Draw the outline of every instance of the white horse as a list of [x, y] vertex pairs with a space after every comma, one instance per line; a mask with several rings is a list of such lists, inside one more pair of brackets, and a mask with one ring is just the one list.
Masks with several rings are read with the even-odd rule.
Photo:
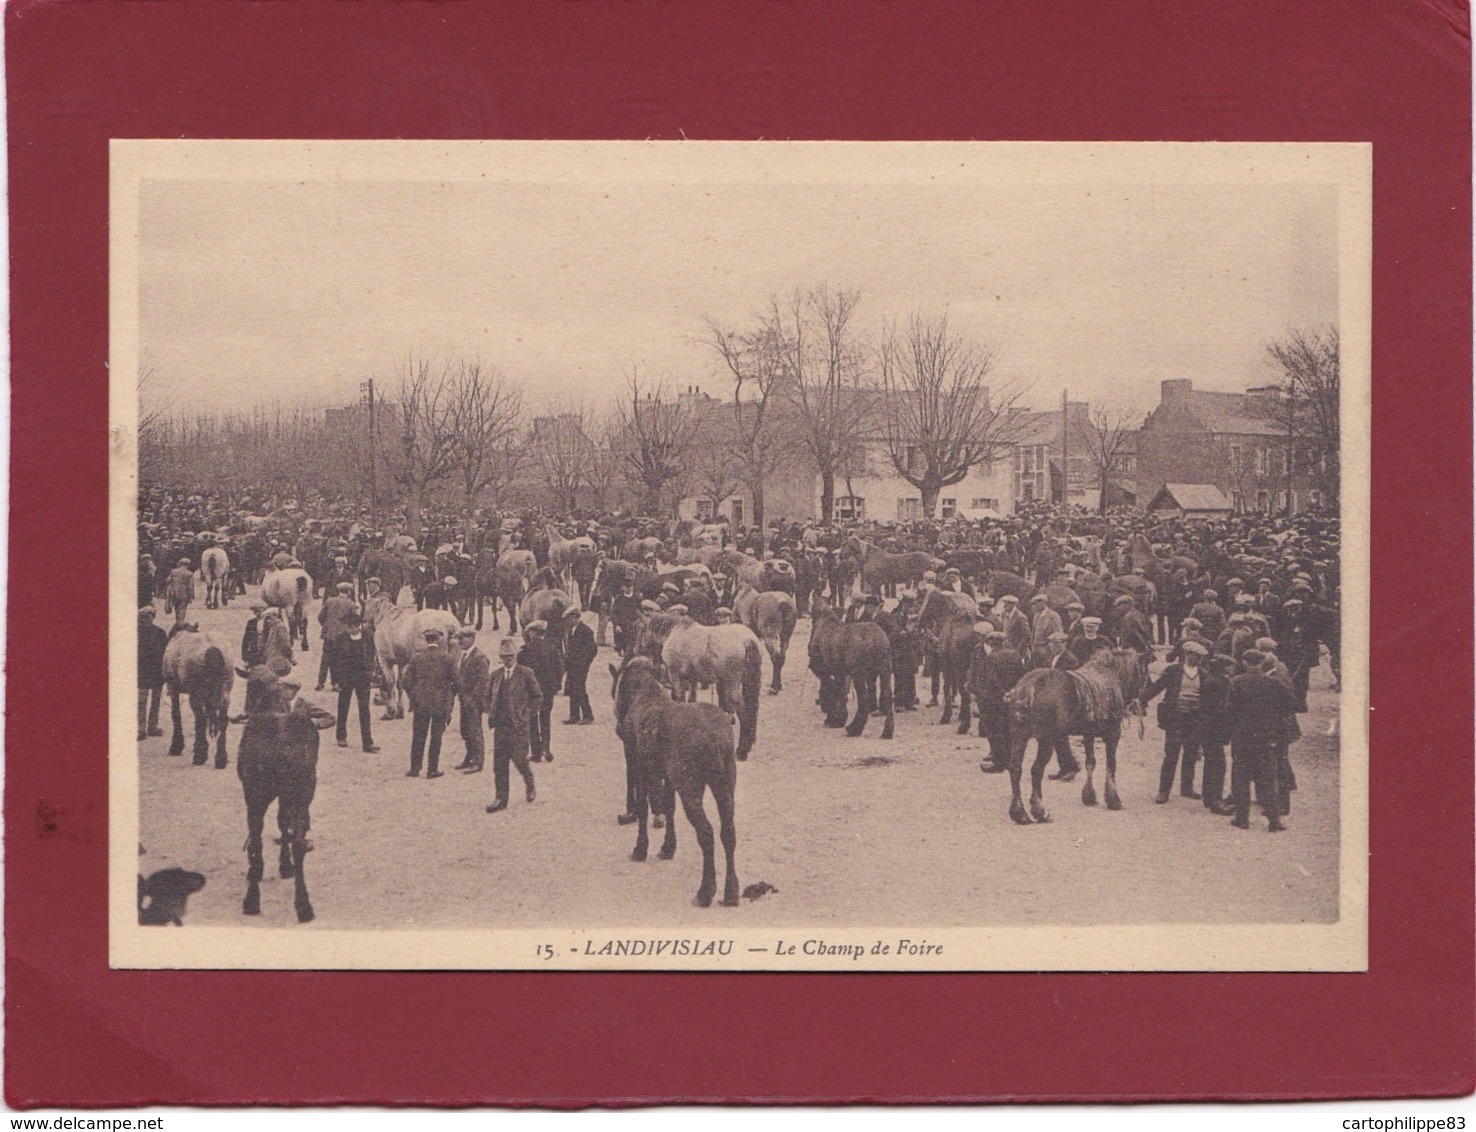
[[432, 630], [440, 632], [449, 646], [461, 624], [454, 615], [444, 610], [414, 610], [396, 605], [377, 594], [366, 610], [372, 630], [376, 653], [383, 680], [383, 691], [386, 709], [384, 719], [395, 719], [404, 717], [403, 692], [401, 679], [405, 665], [426, 647], [425, 632]]
[[270, 570], [264, 575], [261, 587], [262, 600], [271, 606], [282, 610], [289, 628], [290, 638], [294, 643], [300, 636], [304, 652], [309, 648], [307, 607], [312, 599], [312, 580], [306, 571], [297, 565]]
[[201, 557], [201, 571], [206, 587], [205, 603], [207, 608], [211, 609], [223, 607], [229, 601], [227, 584], [231, 569], [231, 564], [227, 552], [221, 546], [210, 546], [203, 551]]

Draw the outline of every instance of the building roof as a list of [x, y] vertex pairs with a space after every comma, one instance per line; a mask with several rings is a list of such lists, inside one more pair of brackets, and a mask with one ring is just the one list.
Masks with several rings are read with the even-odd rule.
[[1166, 483], [1160, 490], [1151, 503], [1149, 509], [1153, 510], [1158, 508], [1165, 496], [1185, 511], [1223, 511], [1228, 512], [1233, 509], [1228, 499], [1218, 487], [1212, 484], [1182, 484]]
[[1261, 435], [1281, 435], [1285, 430], [1275, 418], [1275, 406], [1269, 397], [1254, 394], [1195, 390], [1192, 395], [1191, 408], [1211, 432], [1226, 434]]

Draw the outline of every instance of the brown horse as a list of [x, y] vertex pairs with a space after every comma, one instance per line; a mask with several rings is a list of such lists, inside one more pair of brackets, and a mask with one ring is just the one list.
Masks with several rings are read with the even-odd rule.
[[732, 726], [724, 711], [710, 704], [674, 703], [669, 689], [659, 680], [659, 668], [647, 657], [627, 657], [620, 668], [610, 664], [616, 730], [624, 745], [628, 766], [633, 767], [638, 834], [631, 860], [645, 861], [648, 853], [647, 810], [654, 808], [665, 817], [665, 837], [657, 857], [670, 860], [676, 850], [675, 796], [679, 796], [703, 855], [703, 876], [694, 901], [701, 907], [709, 907], [716, 892], [714, 831], [705, 811], [704, 792], [710, 789], [716, 802], [725, 857], [724, 906], [739, 904], [739, 885], [735, 865], [736, 834], [735, 821], [736, 759]]
[[168, 753], [172, 756], [183, 755], [184, 739], [180, 700], [181, 695], [188, 694], [195, 723], [193, 765], [204, 765], [208, 759], [210, 736], [216, 739], [215, 765], [218, 770], [227, 766], [226, 739], [229, 703], [234, 677], [224, 642], [211, 633], [199, 631], [192, 624], [175, 633], [166, 646], [163, 661], [163, 675], [170, 695], [173, 732]]
[[980, 637], [973, 631], [978, 611], [975, 601], [966, 594], [937, 590], [928, 590], [917, 615], [918, 627], [932, 643], [937, 664], [941, 667], [943, 676], [943, 711], [939, 723], [944, 726], [951, 722], [954, 695], [959, 699], [959, 719], [958, 734], [968, 734], [971, 720], [971, 707], [968, 674]]
[[[1082, 804], [1092, 807], [1097, 802], [1093, 779], [1095, 765], [1094, 738], [1103, 739], [1106, 749], [1105, 801], [1110, 810], [1122, 809], [1115, 782], [1117, 749], [1123, 720], [1140, 695], [1146, 680], [1146, 666], [1140, 654], [1126, 648], [1098, 651], [1077, 670], [1038, 669], [1028, 672], [1005, 697], [1010, 709], [1011, 745], [1009, 770], [1012, 790], [1010, 817], [1018, 824], [1051, 821], [1041, 798], [1044, 770], [1052, 754], [1073, 734], [1085, 738], [1087, 779], [1082, 790]], [[1032, 736], [1037, 742], [1036, 756], [1031, 768], [1032, 788], [1028, 814], [1020, 793], [1025, 750]]]
[[[891, 740], [894, 734], [893, 677], [890, 642], [882, 628], [872, 622], [844, 624], [832, 606], [817, 605], [813, 611], [809, 653], [810, 668], [820, 681], [820, 699], [827, 727], [846, 727], [847, 737], [860, 737], [871, 714], [878, 709], [886, 715], [881, 739]], [[857, 699], [856, 715], [847, 726], [846, 718], [851, 684], [855, 688]]]
[[246, 721], [238, 751], [238, 771], [246, 805], [248, 835], [245, 848], [248, 858], [247, 889], [242, 905], [243, 915], [260, 915], [260, 884], [264, 869], [262, 837], [266, 811], [274, 800], [278, 803], [279, 876], [295, 879], [295, 908], [298, 922], [310, 922], [315, 915], [307, 890], [304, 867], [310, 821], [310, 807], [315, 794], [319, 740], [318, 731], [334, 724], [333, 714], [312, 709], [301, 701], [291, 705], [300, 686], [278, 679], [259, 665], [249, 676]]
[[883, 550], [869, 542], [853, 537], [846, 544], [860, 555], [860, 574], [863, 586], [869, 592], [879, 594], [885, 589], [892, 591], [898, 585], [916, 585], [929, 570], [936, 571], [945, 568], [944, 560], [924, 551], [892, 553]]

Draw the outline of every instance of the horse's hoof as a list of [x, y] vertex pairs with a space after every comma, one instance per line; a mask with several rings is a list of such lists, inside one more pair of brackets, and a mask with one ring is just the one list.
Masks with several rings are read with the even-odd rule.
[[227, 767], [228, 763], [227, 759], [223, 758], [217, 758], [214, 764], [215, 769], [224, 769]]
[[769, 695], [775, 695], [779, 694], [780, 688], [771, 687], [767, 690]]
[[202, 766], [206, 764], [208, 760], [207, 756], [196, 756], [192, 758], [192, 765], [198, 766]]
[[282, 879], [292, 879], [296, 874], [295, 867], [290, 864], [279, 866], [279, 874]]
[[1119, 797], [1114, 793], [1106, 795], [1106, 804], [1108, 809], [1112, 811], [1119, 811], [1123, 808]]
[[305, 904], [297, 907], [297, 918], [299, 923], [307, 923], [313, 921], [315, 917], [315, 912], [311, 904]]
[[1051, 820], [1050, 816], [1043, 806], [1033, 803], [1030, 809], [1031, 818], [1038, 823], [1049, 823]]
[[863, 734], [863, 730], [855, 730], [848, 727], [845, 731], [846, 738], [855, 738], [859, 737]]
[[670, 849], [663, 846], [663, 848], [659, 850], [657, 855], [659, 860], [670, 860], [674, 857], [675, 849], [673, 848]]
[[632, 862], [646, 862], [648, 855], [648, 850], [644, 848], [637, 848], [632, 851], [630, 858]]
[[726, 907], [738, 907], [740, 902], [737, 893], [726, 894], [721, 903]]
[[183, 755], [183, 748], [177, 749], [170, 748], [167, 753], [170, 757], [178, 757]]
[[1010, 808], [1010, 817], [1017, 825], [1027, 826], [1031, 824], [1031, 820], [1022, 805], [1015, 803]]
[[1083, 788], [1081, 797], [1083, 805], [1090, 807], [1097, 805], [1097, 798], [1096, 793], [1090, 781], [1088, 781]]
[[892, 740], [894, 736], [893, 726], [887, 725], [882, 732], [880, 738], [884, 740]]
[[260, 905], [259, 900], [254, 900], [248, 898], [243, 901], [242, 910], [244, 915], [256, 916], [260, 914]]
[[713, 898], [713, 894], [699, 891], [695, 898], [695, 904], [700, 907], [707, 908], [711, 906]]

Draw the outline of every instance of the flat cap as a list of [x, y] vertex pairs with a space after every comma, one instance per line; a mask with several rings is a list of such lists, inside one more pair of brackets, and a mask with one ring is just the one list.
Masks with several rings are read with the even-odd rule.
[[1204, 657], [1208, 655], [1208, 649], [1198, 642], [1190, 640], [1186, 641], [1181, 644], [1181, 650], [1186, 653]]

